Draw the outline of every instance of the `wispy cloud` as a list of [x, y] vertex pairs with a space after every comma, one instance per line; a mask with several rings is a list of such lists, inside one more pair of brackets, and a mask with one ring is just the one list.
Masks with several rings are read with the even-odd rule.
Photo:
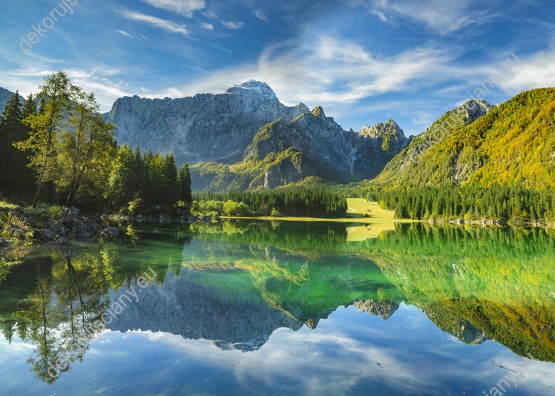
[[188, 36], [190, 32], [185, 25], [176, 23], [172, 21], [137, 12], [136, 11], [124, 10], [122, 16], [128, 19], [147, 24], [153, 27], [165, 30], [169, 32], [174, 33], [181, 34], [185, 36]]
[[404, 19], [408, 19], [424, 25], [435, 32], [441, 34], [447, 34], [455, 32], [471, 24], [478, 24], [492, 18], [493, 16], [484, 11], [483, 3], [477, 0], [431, 0], [424, 2], [417, 2], [410, 0], [376, 0], [370, 7], [372, 13], [384, 22], [387, 22], [399, 17]]
[[221, 21], [222, 26], [228, 29], [235, 30], [241, 29], [244, 27], [244, 23], [239, 21]]
[[[126, 71], [121, 69], [108, 67], [104, 65], [98, 65], [87, 69], [73, 68], [63, 69], [74, 83], [88, 92], [94, 92], [98, 102], [101, 106], [102, 110], [105, 111], [109, 109], [116, 98], [133, 94], [133, 89], [129, 88], [127, 84], [120, 79], [121, 75], [125, 75]], [[49, 76], [58, 70], [32, 66], [19, 68], [15, 70], [8, 70], [3, 73], [5, 80], [18, 89], [21, 93], [26, 95], [32, 92], [36, 93], [40, 85], [44, 82], [44, 78]]]
[[133, 39], [136, 38], [129, 33], [125, 31], [116, 29], [115, 31], [119, 34], [125, 37]]
[[254, 11], [254, 13], [255, 17], [261, 21], [266, 22], [268, 22], [268, 18], [264, 11], [260, 9], [258, 9]]
[[210, 23], [206, 22], [204, 22], [200, 24], [200, 25], [203, 29], [213, 31], [214, 29], [214, 25]]
[[123, 30], [117, 29], [115, 29], [115, 33], [116, 32], [122, 36], [130, 39], [142, 41], [148, 41], [148, 38], [145, 36], [141, 34], [137, 34], [128, 32]]
[[257, 62], [215, 72], [198, 79], [195, 83], [182, 88], [183, 94], [192, 94], [198, 92], [216, 92], [224, 90], [232, 84], [253, 78], [267, 82], [273, 87], [284, 102], [290, 104], [306, 101], [314, 105], [343, 105], [356, 102], [367, 97], [412, 89], [419, 85], [431, 86], [452, 77], [453, 69], [448, 65], [455, 55], [432, 48], [422, 48], [410, 50], [388, 58], [377, 57], [358, 45], [351, 42], [330, 37], [321, 37], [318, 41], [296, 46], [289, 42], [266, 49]]
[[193, 13], [204, 9], [206, 5], [205, 0], [141, 0], [148, 4], [157, 8], [172, 12], [184, 16], [188, 17], [192, 17]]

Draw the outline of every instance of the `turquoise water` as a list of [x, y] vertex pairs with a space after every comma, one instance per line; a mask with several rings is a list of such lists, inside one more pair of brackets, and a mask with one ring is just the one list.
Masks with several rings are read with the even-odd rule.
[[416, 225], [401, 225], [397, 230], [363, 242], [349, 242], [346, 225], [326, 224], [250, 222], [229, 222], [224, 224], [128, 231], [129, 237], [119, 242], [50, 247], [3, 253], [5, 262], [0, 273], [0, 395], [76, 395], [271, 394], [480, 395], [489, 394], [555, 395], [555, 237], [545, 230], [478, 229], [439, 229]]

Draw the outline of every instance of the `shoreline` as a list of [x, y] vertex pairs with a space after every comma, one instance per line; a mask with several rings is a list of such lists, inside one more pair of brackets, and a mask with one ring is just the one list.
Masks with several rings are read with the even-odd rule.
[[378, 224], [386, 224], [388, 223], [393, 224], [402, 223], [406, 224], [411, 223], [421, 223], [421, 220], [412, 220], [408, 219], [394, 220], [379, 218], [365, 217], [343, 218], [329, 218], [307, 217], [300, 217], [286, 216], [282, 217], [262, 216], [219, 216], [218, 219], [227, 220], [247, 220], [270, 221], [306, 222], [329, 222], [334, 223], [357, 224], [369, 225]]

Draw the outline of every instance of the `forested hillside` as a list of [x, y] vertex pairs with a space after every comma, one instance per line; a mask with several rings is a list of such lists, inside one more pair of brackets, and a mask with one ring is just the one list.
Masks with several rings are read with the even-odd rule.
[[507, 102], [492, 108], [487, 114], [468, 125], [456, 125], [447, 131], [442, 139], [430, 140], [429, 146], [424, 148], [419, 155], [403, 162], [403, 166], [396, 166], [413, 148], [417, 144], [416, 140], [388, 166], [384, 172], [375, 180], [375, 184], [385, 185], [393, 187], [452, 186], [467, 185], [484, 187], [501, 186], [540, 189], [555, 187], [555, 89], [538, 89], [522, 93]]

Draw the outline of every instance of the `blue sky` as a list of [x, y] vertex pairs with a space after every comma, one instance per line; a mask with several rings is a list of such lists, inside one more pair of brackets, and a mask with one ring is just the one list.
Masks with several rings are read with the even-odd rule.
[[[310, 107], [320, 105], [347, 130], [394, 118], [408, 135], [420, 133], [445, 111], [473, 97], [484, 98], [491, 103], [503, 102], [520, 91], [536, 87], [555, 86], [555, 6], [544, 0], [501, 1], [447, 0], [378, 0], [372, 1], [350, 0], [94, 0], [23, 0], [15, 2], [0, 0], [0, 86], [25, 93], [36, 92], [45, 75], [57, 70], [66, 70], [74, 81], [89, 91], [94, 91], [105, 112], [119, 96], [180, 97], [202, 92], [217, 93], [251, 78], [265, 81], [274, 89], [283, 103], [290, 105], [303, 102]], [[68, 12], [54, 15], [56, 20], [45, 20], [55, 9]], [[38, 27], [42, 37], [28, 37], [34, 31], [32, 26]]]

